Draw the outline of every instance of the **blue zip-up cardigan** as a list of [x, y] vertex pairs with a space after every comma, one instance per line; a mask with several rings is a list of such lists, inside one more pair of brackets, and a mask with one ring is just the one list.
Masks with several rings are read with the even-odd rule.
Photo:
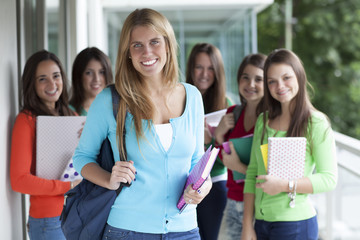
[[[163, 233], [188, 231], [197, 227], [195, 205], [189, 205], [180, 215], [176, 205], [178, 200], [183, 192], [186, 179], [190, 171], [204, 153], [204, 113], [201, 93], [193, 86], [182, 82], [186, 92], [186, 104], [183, 114], [179, 117], [170, 120], [173, 130], [173, 137], [171, 145], [168, 151], [164, 150], [153, 125], [148, 128], [147, 120], [143, 120], [143, 127], [145, 138], [140, 139], [140, 149], [137, 141], [131, 113], [126, 114], [126, 144], [128, 160], [132, 160], [137, 171], [136, 179], [129, 188], [124, 188], [117, 198], [113, 206], [108, 219], [108, 224], [114, 227], [133, 231], [149, 233]], [[116, 123], [112, 110], [112, 99], [110, 89], [105, 88], [96, 98], [90, 107], [80, 141], [73, 157], [75, 169], [80, 172], [87, 163], [95, 162], [103, 140], [108, 137], [112, 146], [115, 161], [119, 161], [119, 153], [116, 141]]]

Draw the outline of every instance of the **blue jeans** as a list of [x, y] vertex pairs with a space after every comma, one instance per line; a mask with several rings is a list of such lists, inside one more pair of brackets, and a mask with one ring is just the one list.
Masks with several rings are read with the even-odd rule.
[[33, 240], [65, 240], [65, 236], [63, 234], [61, 227], [61, 222], [58, 217], [46, 218], [34, 218], [29, 216], [28, 223], [28, 230], [29, 238]]
[[269, 222], [261, 220], [255, 220], [255, 231], [257, 236], [257, 240], [290, 240], [288, 239], [295, 240], [318, 240], [318, 225], [316, 216], [306, 220], [289, 222]]
[[225, 207], [226, 206], [227, 196], [226, 180], [224, 181], [220, 181], [213, 183], [212, 188], [209, 193], [202, 201], [197, 207], [197, 217], [200, 235], [202, 240], [217, 240]]
[[113, 227], [107, 224], [105, 228], [104, 234], [102, 239], [105, 240], [200, 240], [200, 237], [198, 228], [185, 232], [172, 232], [164, 234], [154, 234], [137, 232], [118, 228]]
[[221, 240], [240, 240], [243, 226], [242, 225], [243, 217], [244, 203], [241, 201], [236, 201], [228, 198], [222, 222], [221, 233]]

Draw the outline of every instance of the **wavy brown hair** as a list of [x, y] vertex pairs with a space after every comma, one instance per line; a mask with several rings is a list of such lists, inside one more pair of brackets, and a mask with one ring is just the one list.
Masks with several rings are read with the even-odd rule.
[[55, 62], [59, 68], [63, 83], [63, 89], [61, 94], [58, 100], [55, 104], [55, 111], [58, 112], [59, 116], [69, 116], [74, 115], [73, 111], [68, 108], [67, 79], [65, 72], [61, 63], [57, 56], [54, 54], [45, 50], [42, 50], [37, 52], [30, 56], [25, 65], [24, 70], [22, 76], [22, 87], [23, 95], [22, 93], [23, 102], [22, 111], [27, 111], [31, 114], [35, 116], [44, 115], [55, 115], [43, 102], [36, 93], [36, 71], [38, 66], [40, 62], [49, 60]]
[[83, 78], [82, 78], [88, 64], [91, 60], [95, 60], [100, 62], [105, 72], [105, 84], [107, 85], [113, 83], [113, 77], [110, 60], [107, 55], [97, 48], [95, 47], [88, 48], [81, 51], [76, 57], [73, 63], [72, 70], [72, 83], [71, 98], [69, 102], [75, 109], [77, 113], [80, 113], [82, 107], [85, 100], [85, 91], [83, 85]]
[[203, 96], [203, 102], [204, 106], [205, 114], [226, 108], [226, 97], [225, 74], [224, 65], [220, 50], [212, 44], [206, 43], [198, 43], [193, 47], [187, 62], [186, 75], [186, 82], [190, 84], [194, 85], [194, 74], [195, 64], [196, 58], [199, 53], [206, 53], [209, 57], [214, 68], [215, 76], [214, 83], [206, 91]]
[[130, 58], [130, 46], [131, 34], [134, 28], [138, 26], [144, 26], [152, 29], [163, 36], [166, 44], [167, 52], [167, 57], [163, 72], [164, 85], [175, 87], [179, 77], [177, 54], [178, 47], [173, 29], [168, 20], [160, 13], [151, 9], [146, 8], [142, 9], [137, 9], [131, 13], [126, 19], [123, 25], [120, 37], [116, 64], [115, 77], [115, 83], [116, 89], [121, 97], [117, 119], [117, 136], [120, 148], [124, 154], [123, 142], [123, 138], [118, 136], [123, 136], [123, 131], [125, 123], [126, 112], [127, 110], [132, 113], [138, 143], [141, 136], [143, 138], [142, 119], [147, 119], [149, 127], [154, 114], [154, 107], [144, 83], [143, 77], [134, 67]]
[[[311, 114], [311, 110], [315, 109], [311, 103], [308, 93], [307, 88], [309, 86], [311, 87], [307, 79], [305, 70], [301, 61], [297, 55], [291, 51], [286, 49], [277, 49], [270, 53], [265, 63], [264, 70], [264, 96], [265, 108], [268, 109], [268, 119], [273, 119], [282, 114], [281, 103], [271, 96], [267, 83], [268, 79], [267, 74], [270, 67], [274, 64], [285, 64], [291, 66], [294, 72], [298, 82], [299, 88], [297, 95], [290, 101], [290, 110], [292, 108], [290, 124], [287, 133], [287, 137], [302, 137], [307, 136], [307, 130], [310, 120]], [[266, 114], [263, 115], [264, 126], [266, 125]], [[266, 128], [263, 127], [262, 139], [263, 140]]]

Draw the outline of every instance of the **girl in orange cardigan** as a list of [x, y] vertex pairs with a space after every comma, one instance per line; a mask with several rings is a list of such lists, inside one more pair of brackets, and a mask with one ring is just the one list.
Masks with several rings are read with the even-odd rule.
[[36, 156], [36, 117], [40, 115], [61, 116], [75, 115], [68, 107], [67, 80], [60, 60], [52, 53], [42, 50], [32, 55], [26, 63], [22, 77], [23, 89], [23, 107], [16, 119], [12, 134], [10, 177], [13, 190], [22, 193], [30, 195], [30, 208], [28, 224], [29, 235], [30, 239], [65, 239], [60, 226], [59, 217], [61, 213], [64, 200], [64, 193], [79, 183], [77, 182], [63, 182], [59, 180], [48, 180], [35, 176]]

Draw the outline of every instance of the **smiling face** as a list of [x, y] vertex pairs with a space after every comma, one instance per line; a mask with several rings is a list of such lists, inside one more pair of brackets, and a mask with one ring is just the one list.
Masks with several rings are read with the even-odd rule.
[[196, 55], [195, 61], [194, 72], [194, 84], [203, 95], [207, 90], [209, 88], [212, 86], [215, 80], [215, 71], [212, 63], [210, 58], [208, 54], [203, 52], [200, 52], [200, 53]]
[[55, 109], [55, 103], [58, 101], [63, 89], [63, 82], [59, 66], [52, 60], [47, 60], [39, 63], [36, 70], [35, 81], [35, 89], [36, 93], [42, 102], [50, 109]]
[[259, 103], [264, 94], [263, 77], [263, 70], [260, 68], [253, 66], [255, 65], [248, 64], [244, 69], [244, 70], [239, 80], [239, 93], [244, 97], [247, 102], [250, 102]]
[[291, 101], [297, 94], [299, 90], [299, 86], [297, 78], [293, 69], [290, 65], [284, 64], [278, 63], [280, 64], [272, 64], [269, 68], [267, 74], [267, 83], [271, 96], [282, 104], [289, 104]]
[[105, 75], [105, 70], [101, 63], [95, 59], [91, 59], [93, 60], [90, 60], [85, 69], [82, 75], [83, 86], [85, 93], [85, 97], [88, 98], [95, 98], [97, 94], [101, 92], [105, 87], [106, 86]]
[[167, 55], [167, 50], [166, 43], [164, 37], [160, 34], [156, 32], [151, 28], [146, 26], [136, 26], [131, 33], [130, 42], [130, 56], [134, 67], [145, 79], [152, 78], [162, 78], [163, 74], [163, 69], [166, 63]]

